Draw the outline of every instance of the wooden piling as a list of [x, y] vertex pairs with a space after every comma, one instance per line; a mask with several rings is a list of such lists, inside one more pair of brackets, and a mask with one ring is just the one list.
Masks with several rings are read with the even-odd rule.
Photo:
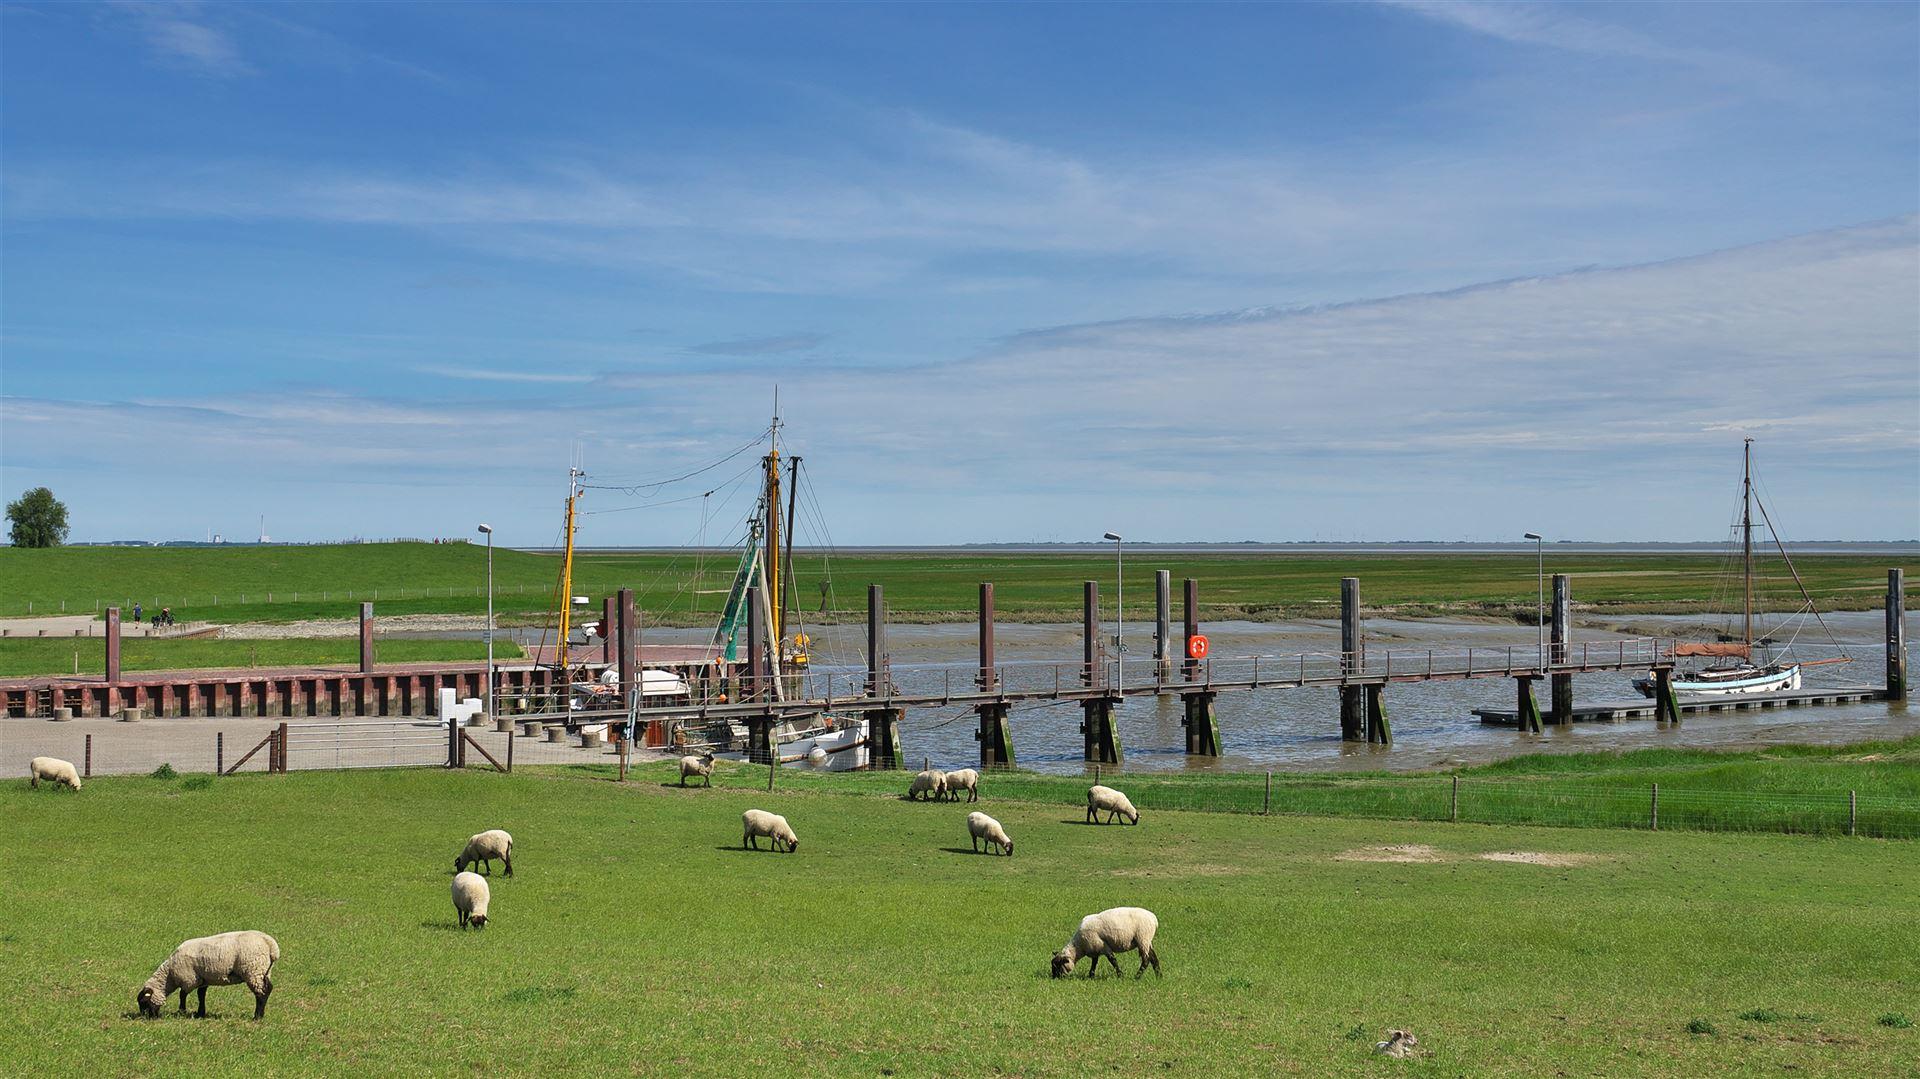
[[1184, 634], [1182, 645], [1182, 681], [1190, 683], [1199, 681], [1200, 661], [1192, 658], [1193, 639], [1200, 635], [1197, 579], [1189, 577], [1183, 580]]
[[[1550, 650], [1549, 659], [1556, 668], [1565, 666], [1569, 661], [1571, 637], [1571, 614], [1570, 579], [1568, 575], [1556, 573], [1552, 578], [1552, 593]], [[1553, 673], [1550, 680], [1551, 722], [1558, 724], [1571, 723], [1574, 704], [1573, 677], [1570, 673]]]
[[1155, 575], [1156, 615], [1154, 643], [1155, 676], [1158, 681], [1166, 681], [1172, 675], [1170, 628], [1170, 570], [1156, 570]]
[[[1015, 759], [1008, 722], [1010, 706], [1002, 701], [977, 705], [976, 710], [979, 720], [979, 730], [975, 732], [982, 770], [1014, 767]], [[991, 582], [982, 582], [979, 587], [978, 638], [978, 688], [983, 692], [994, 692], [1002, 685], [997, 664], [995, 629], [996, 618], [995, 589]]]
[[106, 609], [105, 652], [105, 681], [110, 686], [121, 679], [121, 612], [119, 607], [110, 607]]
[[1393, 740], [1391, 725], [1384, 703], [1384, 684], [1369, 684], [1364, 687], [1364, 695], [1366, 730], [1366, 740], [1371, 744], [1391, 745]]
[[[1121, 760], [1122, 749], [1114, 718], [1114, 709], [1118, 699], [1112, 695], [1082, 701], [1083, 759], [1090, 762], [1117, 763]], [[1097, 581], [1084, 581], [1083, 586], [1083, 650], [1082, 685], [1089, 687], [1100, 687], [1104, 681], [1101, 643], [1099, 639], [1099, 594]]]
[[641, 640], [641, 623], [632, 588], [619, 588], [616, 594], [613, 629], [617, 668], [623, 704], [640, 698], [644, 689], [640, 660]]
[[615, 654], [617, 647], [617, 631], [615, 623], [615, 600], [613, 596], [606, 596], [602, 602], [602, 615], [599, 627], [602, 639], [601, 652], [601, 661], [605, 664], [612, 664], [615, 660]]
[[[1341, 665], [1344, 681], [1360, 673], [1364, 665], [1358, 577], [1341, 578]], [[1339, 690], [1342, 739], [1346, 741], [1361, 741], [1366, 736], [1366, 703], [1362, 686], [1344, 683]]]
[[1515, 678], [1517, 689], [1517, 725], [1521, 731], [1531, 733], [1543, 733], [1542, 718], [1533, 689], [1534, 676], [1523, 675]]
[[1661, 666], [1653, 669], [1656, 684], [1655, 703], [1655, 722], [1664, 722], [1679, 723], [1681, 715], [1672, 682], [1673, 667], [1669, 666]]
[[1210, 692], [1191, 692], [1182, 695], [1184, 714], [1182, 721], [1185, 731], [1186, 753], [1190, 756], [1220, 756], [1220, 742], [1215, 701], [1217, 694]]
[[1908, 673], [1904, 615], [1904, 569], [1891, 567], [1888, 571], [1888, 588], [1886, 602], [1886, 696], [1887, 700], [1904, 701], [1908, 699]]

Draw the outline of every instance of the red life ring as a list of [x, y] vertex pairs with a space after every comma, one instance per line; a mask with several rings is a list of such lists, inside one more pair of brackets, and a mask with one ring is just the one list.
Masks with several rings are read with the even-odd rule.
[[1187, 655], [1189, 659], [1196, 660], [1206, 659], [1209, 649], [1210, 643], [1207, 637], [1203, 635], [1195, 635], [1187, 640]]

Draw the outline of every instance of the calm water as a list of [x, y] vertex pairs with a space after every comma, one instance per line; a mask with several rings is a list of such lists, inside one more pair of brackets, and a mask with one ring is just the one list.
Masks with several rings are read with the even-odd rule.
[[[1888, 702], [1690, 715], [1676, 728], [1662, 729], [1650, 719], [1551, 727], [1541, 736], [1482, 725], [1472, 708], [1513, 708], [1514, 686], [1510, 679], [1488, 679], [1390, 687], [1387, 702], [1397, 742], [1390, 748], [1343, 742], [1339, 737], [1337, 691], [1328, 688], [1221, 693], [1216, 704], [1225, 756], [1211, 760], [1186, 757], [1179, 698], [1129, 698], [1118, 712], [1129, 770], [1266, 770], [1414, 769], [1488, 761], [1525, 752], [1616, 749], [1652, 746], [1734, 747], [1783, 742], [1839, 743], [1920, 733], [1920, 711]], [[973, 625], [891, 626], [889, 647], [903, 690], [938, 692], [947, 677], [944, 670], [912, 670], [927, 665], [951, 665], [953, 686], [965, 686], [977, 657]], [[1369, 647], [1452, 649], [1534, 648], [1536, 630], [1511, 623], [1369, 620]], [[1020, 765], [1042, 771], [1081, 772], [1080, 708], [1073, 704], [1015, 705], [1010, 722]], [[1283, 623], [1215, 622], [1205, 626], [1216, 658], [1339, 650], [1338, 622], [1303, 621]], [[902, 731], [909, 758], [931, 757], [938, 766], [955, 768], [977, 763], [976, 717], [969, 708], [912, 709]], [[1828, 623], [1856, 661], [1806, 669], [1807, 688], [1881, 684], [1883, 617], [1878, 611], [1828, 615]], [[1076, 661], [1081, 649], [1078, 625], [1001, 625], [996, 632], [1000, 663]], [[864, 626], [813, 629], [817, 669], [844, 670], [862, 665]], [[1576, 703], [1637, 699], [1626, 674], [1576, 675]], [[1128, 622], [1128, 661], [1150, 661], [1152, 626]], [[1637, 616], [1616, 620], [1638, 630], [1698, 624], [1694, 617]], [[1816, 629], [1804, 631], [1794, 657], [1807, 660], [1833, 654]], [[648, 640], [677, 643], [700, 640], [700, 631], [649, 630]], [[1574, 640], [1612, 641], [1628, 636], [1582, 625]]]

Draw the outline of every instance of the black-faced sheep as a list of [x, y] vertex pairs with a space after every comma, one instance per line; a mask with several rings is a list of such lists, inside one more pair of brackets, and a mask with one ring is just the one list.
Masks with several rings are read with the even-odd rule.
[[1141, 964], [1135, 978], [1141, 977], [1150, 964], [1158, 977], [1161, 973], [1159, 961], [1153, 946], [1158, 926], [1157, 917], [1145, 908], [1119, 907], [1084, 917], [1070, 941], [1052, 957], [1051, 973], [1056, 979], [1072, 973], [1079, 958], [1089, 957], [1093, 960], [1087, 977], [1092, 978], [1097, 971], [1100, 957], [1106, 956], [1116, 975], [1121, 973], [1115, 955], [1138, 950], [1141, 954]]
[[206, 1018], [206, 987], [246, 983], [256, 999], [255, 1020], [262, 1018], [272, 989], [271, 968], [281, 955], [276, 939], [259, 931], [236, 931], [184, 941], [155, 971], [135, 996], [139, 1011], [148, 1018], [158, 1018], [165, 1000], [176, 990], [180, 993], [180, 1012], [185, 1012], [189, 990], [198, 990], [196, 1018]]
[[987, 852], [991, 854], [995, 846], [1001, 847], [1010, 858], [1013, 853], [1013, 842], [997, 820], [982, 812], [974, 811], [967, 816], [967, 824], [974, 848], [977, 852], [983, 839], [987, 844]]
[[680, 778], [680, 786], [687, 787], [689, 776], [698, 776], [704, 779], [704, 786], [710, 787], [715, 758], [714, 754], [710, 752], [698, 756], [690, 755], [679, 758]]
[[911, 782], [908, 796], [909, 800], [937, 800], [946, 792], [945, 772], [938, 770], [928, 769], [917, 773]]
[[464, 928], [470, 925], [475, 928], [483, 929], [489, 921], [490, 888], [485, 878], [473, 872], [460, 872], [452, 881], [451, 894], [459, 925]]

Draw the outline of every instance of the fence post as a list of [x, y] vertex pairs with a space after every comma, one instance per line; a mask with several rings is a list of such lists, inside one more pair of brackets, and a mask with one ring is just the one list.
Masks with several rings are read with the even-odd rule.
[[459, 752], [459, 728], [458, 721], [449, 716], [447, 720], [448, 728], [448, 754], [446, 767], [453, 768], [458, 766]]
[[1269, 769], [1265, 776], [1265, 788], [1262, 815], [1270, 815], [1272, 784], [1272, 773]]
[[220, 775], [224, 774], [224, 757], [223, 732], [216, 732], [216, 775]]
[[624, 783], [627, 777], [628, 769], [628, 749], [629, 743], [626, 738], [622, 738], [619, 744], [620, 757], [619, 762], [619, 781]]
[[1650, 813], [1650, 829], [1657, 831], [1658, 827], [1658, 785], [1656, 781], [1651, 786]]
[[511, 729], [509, 729], [507, 737], [506, 772], [510, 775], [513, 768], [514, 748], [516, 740]]
[[1457, 822], [1459, 809], [1459, 778], [1457, 774], [1452, 776], [1450, 806], [1450, 821]]
[[287, 774], [289, 765], [288, 744], [288, 725], [285, 721], [279, 724], [277, 735], [277, 742], [279, 749], [279, 770], [282, 775]]
[[1096, 785], [1101, 783], [1101, 765], [1096, 761], [1095, 772], [1095, 781]]
[[91, 768], [93, 737], [92, 734], [85, 735], [85, 749], [83, 767], [83, 778], [91, 778]]
[[777, 756], [777, 751], [769, 761], [768, 765], [769, 769], [767, 787], [769, 793], [775, 789], [775, 776], [778, 765]]
[[1848, 835], [1853, 836], [1857, 834], [1857, 790], [1849, 790], [1849, 814]]

